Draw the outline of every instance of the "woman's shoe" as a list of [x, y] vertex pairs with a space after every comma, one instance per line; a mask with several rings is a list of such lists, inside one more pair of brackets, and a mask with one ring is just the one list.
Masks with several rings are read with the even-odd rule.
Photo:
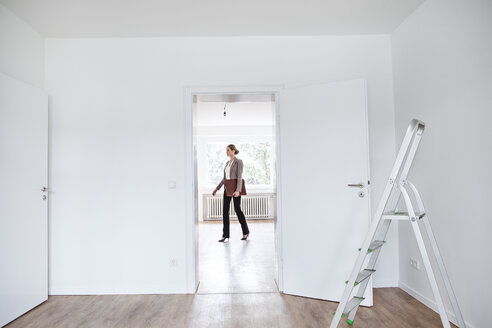
[[224, 242], [228, 241], [229, 238], [223, 238], [219, 240], [217, 241], [219, 242]]
[[248, 236], [249, 238], [249, 233], [245, 235], [242, 235], [244, 236], [240, 239], [243, 240], [247, 240]]

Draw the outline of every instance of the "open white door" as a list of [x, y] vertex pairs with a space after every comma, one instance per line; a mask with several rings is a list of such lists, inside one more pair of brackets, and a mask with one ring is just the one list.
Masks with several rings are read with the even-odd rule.
[[39, 89], [1, 74], [0, 75], [0, 179], [1, 183], [0, 194], [0, 326], [4, 325], [48, 299], [48, 229], [46, 192], [40, 189], [47, 187], [48, 163], [48, 96]]
[[[368, 159], [368, 130], [366, 100], [366, 86], [364, 80], [354, 80], [341, 82], [283, 90], [280, 94], [280, 142], [282, 203], [283, 285], [284, 293], [327, 300], [340, 301], [344, 288], [344, 281], [347, 280], [357, 256], [357, 249], [361, 246], [369, 225], [370, 206], [368, 191], [369, 170]], [[365, 305], [372, 305], [372, 285], [367, 287]], [[363, 188], [347, 186], [348, 184], [363, 184]]]

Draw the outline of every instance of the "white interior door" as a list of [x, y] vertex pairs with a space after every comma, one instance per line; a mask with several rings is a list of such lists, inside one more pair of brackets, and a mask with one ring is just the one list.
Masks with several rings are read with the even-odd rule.
[[0, 326], [4, 325], [46, 300], [48, 295], [48, 234], [47, 201], [42, 198], [48, 194], [40, 190], [47, 185], [48, 165], [48, 96], [37, 88], [0, 74], [0, 254]]
[[[282, 204], [283, 263], [284, 293], [328, 300], [339, 301], [357, 255], [357, 250], [362, 244], [369, 225], [369, 213], [368, 180], [369, 175], [368, 156], [368, 135], [365, 80], [353, 80], [341, 82], [283, 90], [280, 94], [280, 140]], [[372, 285], [368, 285], [365, 304], [372, 305]], [[363, 188], [347, 186], [360, 183], [364, 184]]]

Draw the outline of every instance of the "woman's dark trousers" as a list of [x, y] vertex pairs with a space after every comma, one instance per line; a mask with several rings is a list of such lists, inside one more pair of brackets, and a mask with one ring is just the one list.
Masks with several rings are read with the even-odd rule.
[[223, 238], [230, 238], [230, 222], [229, 215], [231, 198], [233, 198], [234, 204], [234, 208], [236, 213], [242, 229], [243, 235], [249, 234], [249, 231], [246, 219], [241, 209], [241, 196], [235, 197], [232, 196], [228, 197], [224, 191], [223, 208]]

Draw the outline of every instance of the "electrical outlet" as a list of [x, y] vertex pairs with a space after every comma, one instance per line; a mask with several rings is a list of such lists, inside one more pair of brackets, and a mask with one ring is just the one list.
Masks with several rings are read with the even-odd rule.
[[174, 258], [172, 259], [170, 259], [169, 264], [170, 267], [177, 267], [178, 265], [178, 260]]
[[420, 270], [420, 264], [419, 260], [414, 258], [410, 258], [410, 264], [414, 269], [419, 270]]

